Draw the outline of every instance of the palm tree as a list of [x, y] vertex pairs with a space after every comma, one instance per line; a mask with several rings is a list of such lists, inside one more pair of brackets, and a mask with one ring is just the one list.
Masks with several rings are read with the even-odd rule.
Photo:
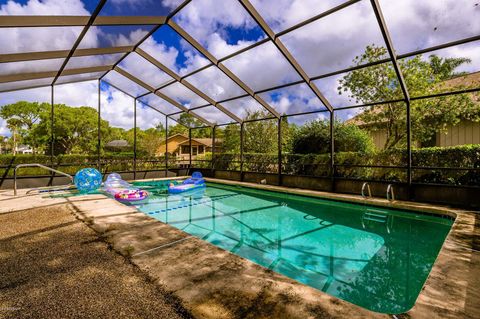
[[7, 120], [7, 127], [12, 133], [12, 151], [13, 155], [16, 155], [17, 147], [17, 142], [18, 144], [17, 137], [18, 131], [20, 128], [22, 124], [22, 121], [19, 119], [15, 118], [11, 118]]

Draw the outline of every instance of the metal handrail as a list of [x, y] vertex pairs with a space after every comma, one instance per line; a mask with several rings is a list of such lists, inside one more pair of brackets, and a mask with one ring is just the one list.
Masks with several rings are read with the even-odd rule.
[[364, 190], [365, 192], [365, 187], [367, 188], [368, 194], [369, 197], [373, 197], [372, 196], [369, 184], [368, 182], [364, 182], [362, 186], [361, 193], [362, 197], [365, 198], [366, 198], [365, 194]]
[[386, 197], [388, 201], [394, 201], [395, 199], [394, 193], [393, 186], [394, 185], [390, 184], [387, 186]]
[[55, 173], [61, 175], [65, 176], [69, 178], [72, 184], [73, 184], [73, 177], [70, 175], [61, 171], [52, 168], [38, 163], [31, 163], [29, 164], [19, 164], [15, 166], [14, 171], [14, 196], [17, 196], [17, 184], [16, 179], [17, 181], [17, 169], [24, 167], [39, 167]]

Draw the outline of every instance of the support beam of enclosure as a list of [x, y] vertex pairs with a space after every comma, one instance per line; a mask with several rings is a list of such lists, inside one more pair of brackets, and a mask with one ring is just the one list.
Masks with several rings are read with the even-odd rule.
[[97, 83], [98, 85], [98, 102], [97, 111], [98, 115], [97, 122], [97, 162], [98, 170], [101, 171], [101, 120], [101, 82], [99, 79]]
[[[57, 50], [55, 51], [50, 51], [30, 52], [20, 53], [0, 54], [0, 63], [17, 62], [27, 61], [42, 60], [61, 58], [66, 58], [69, 54], [71, 50]], [[133, 46], [122, 46], [118, 47], [97, 48], [85, 49], [77, 49], [72, 56], [74, 57], [85, 56], [90, 56], [110, 54], [130, 52], [133, 50]]]
[[335, 110], [331, 112], [330, 113], [330, 121], [329, 125], [330, 131], [330, 161], [329, 165], [330, 167], [331, 187], [331, 191], [335, 191], [335, 150], [334, 145], [335, 147], [334, 128], [335, 118], [334, 116]]
[[287, 60], [297, 73], [310, 88], [317, 97], [325, 106], [329, 111], [333, 111], [333, 107], [320, 91], [317, 86], [313, 83], [307, 74], [289, 51], [281, 41], [280, 38], [276, 37], [274, 32], [250, 2], [249, 0], [238, 0], [250, 15], [257, 23], [260, 27], [267, 35], [277, 48]]
[[168, 175], [168, 117], [165, 117], [165, 152], [164, 156], [165, 162], [165, 177], [169, 176]]
[[282, 186], [282, 167], [283, 163], [282, 154], [282, 123], [283, 117], [278, 118], [277, 127], [277, 145], [278, 157], [277, 161], [278, 169], [278, 185]]
[[[56, 76], [58, 72], [56, 71], [45, 71], [47, 72], [25, 73], [6, 75], [0, 76], [0, 83], [4, 83], [11, 82], [31, 80], [45, 78], [51, 78]], [[62, 76], [79, 74], [88, 73], [101, 72], [112, 69], [112, 66], [98, 66], [96, 67], [92, 67], [80, 68], [65, 70], [62, 74]]]
[[[128, 93], [123, 90], [112, 84], [107, 81], [103, 80], [99, 80], [100, 82], [104, 82], [108, 84], [108, 85], [112, 87], [133, 99], [137, 98]], [[170, 116], [168, 115], [154, 107], [148, 104], [149, 103], [142, 102], [142, 103], [151, 109], [161, 114], [166, 117]], [[189, 128], [188, 127], [180, 123], [179, 124], [181, 125], [187, 128]]]
[[[202, 98], [238, 123], [240, 123], [242, 120], [224, 107], [218, 102], [212, 99], [207, 95], [201, 91], [196, 87], [169, 68], [147, 53], [140, 48], [138, 48], [134, 51], [151, 63], [180, 83], [198, 95]], [[158, 92], [158, 89], [154, 90]]]
[[134, 102], [134, 135], [133, 148], [134, 152], [133, 157], [133, 167], [134, 173], [133, 171], [134, 177], [134, 179], [136, 179], [137, 167], [137, 100], [135, 97]]
[[190, 171], [192, 168], [192, 128], [189, 128], [189, 167], [188, 165], [189, 172], [188, 170], [187, 175], [190, 175]]
[[212, 63], [218, 67], [223, 73], [239, 86], [246, 92], [266, 109], [273, 115], [278, 118], [280, 117], [280, 114], [250, 88], [242, 81], [235, 75], [224, 65], [221, 63], [211, 54], [198, 42], [185, 31], [181, 27], [171, 20], [169, 20], [168, 23], [180, 36], [201, 53]]
[[63, 62], [62, 65], [59, 70], [52, 83], [53, 86], [63, 72], [70, 59], [73, 55], [78, 46], [81, 42], [88, 31], [90, 27], [105, 4], [107, 0], [101, 0], [97, 5], [94, 11], [88, 20], [87, 23], [78, 37], [71, 49], [68, 55]]
[[[279, 37], [289, 32], [293, 31], [317, 20], [323, 18], [358, 2], [362, 0], [350, 0], [333, 8], [328, 10], [313, 17], [305, 21], [299, 23], [283, 31], [276, 34], [275, 37]], [[254, 43], [230, 54], [219, 59], [218, 60], [219, 63], [234, 57], [240, 54], [270, 41], [269, 37]], [[196, 73], [201, 71], [215, 64], [211, 62], [204, 66], [199, 69], [186, 74], [183, 77], [185, 78]], [[258, 91], [254, 93], [259, 93]]]
[[411, 195], [412, 173], [412, 161], [411, 138], [411, 113], [410, 96], [402, 73], [398, 63], [392, 40], [386, 25], [378, 0], [371, 0], [372, 6], [388, 51], [394, 67], [395, 72], [401, 88], [404, 98], [406, 105], [406, 113], [407, 147], [407, 181], [409, 188], [409, 196]]
[[215, 163], [216, 145], [216, 130], [217, 126], [215, 124], [212, 129], [212, 144], [211, 161], [211, 169], [213, 173], [215, 169]]
[[185, 112], [190, 114], [205, 124], [209, 126], [213, 126], [214, 125], [207, 120], [193, 112], [192, 112], [187, 108], [176, 101], [163, 94], [159, 92], [155, 92], [155, 88], [152, 87], [128, 72], [124, 70], [117, 66], [113, 69], [123, 76], [158, 96]]
[[244, 169], [244, 128], [245, 122], [242, 122], [240, 125], [240, 181], [243, 181]]
[[[131, 53], [158, 30], [161, 26], [165, 24], [176, 14], [188, 4], [191, 0], [185, 0], [185, 1], [176, 7], [165, 19], [165, 21], [160, 24], [155, 25], [143, 38], [134, 45], [131, 51], [124, 54], [114, 65], [115, 68], [118, 65]], [[106, 74], [109, 72], [105, 72], [100, 78], [101, 79], [106, 76]]]
[[[10, 15], [12, 16], [4, 15], [0, 20], [0, 28], [12, 28], [35, 27], [64, 27], [87, 26], [91, 17], [95, 18], [93, 13], [92, 16], [45, 16], [47, 15], [30, 16]], [[134, 25], [153, 25], [164, 24], [168, 18], [164, 16], [98, 16], [93, 23], [93, 25], [98, 26]]]

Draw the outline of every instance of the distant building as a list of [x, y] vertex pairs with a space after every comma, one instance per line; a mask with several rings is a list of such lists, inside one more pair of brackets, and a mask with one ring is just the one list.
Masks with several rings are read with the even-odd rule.
[[[160, 145], [156, 153], [159, 156], [164, 156], [166, 151], [170, 154], [177, 157], [177, 159], [186, 160], [190, 158], [190, 154], [192, 155], [192, 159], [196, 159], [196, 157], [200, 155], [204, 155], [209, 152], [212, 152], [212, 148], [213, 140], [210, 138], [193, 138], [191, 143], [192, 147], [190, 151], [190, 145], [188, 137], [182, 134], [177, 134], [170, 137]], [[216, 139], [216, 149], [221, 146], [222, 142], [220, 139]]]
[[18, 145], [16, 148], [16, 153], [19, 154], [33, 154], [33, 149], [28, 145]]
[[126, 151], [130, 149], [131, 149], [131, 147], [128, 142], [129, 141], [123, 140], [113, 140], [107, 143], [106, 142], [105, 148], [111, 151]]

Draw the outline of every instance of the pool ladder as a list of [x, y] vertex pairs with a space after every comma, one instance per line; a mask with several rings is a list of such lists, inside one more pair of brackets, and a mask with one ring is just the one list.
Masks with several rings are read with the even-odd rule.
[[393, 186], [394, 185], [390, 184], [387, 186], [386, 195], [387, 200], [391, 202], [395, 200], [395, 198]]
[[[368, 197], [372, 197], [370, 186], [368, 182], [364, 182], [362, 186], [361, 193], [362, 198], [366, 199]], [[393, 186], [394, 185], [390, 184], [387, 186], [386, 195], [387, 200], [391, 202], [395, 200], [395, 196]], [[367, 195], [365, 192], [366, 190], [368, 193]]]
[[389, 234], [391, 233], [391, 229], [393, 220], [388, 213], [385, 212], [380, 210], [372, 209], [367, 209], [363, 214], [361, 220], [362, 227], [365, 229], [366, 228], [365, 221], [369, 221], [374, 222], [381, 223], [385, 224], [386, 229]]
[[361, 193], [361, 194], [364, 199], [367, 198], [367, 196], [365, 194], [365, 188], [368, 192], [368, 197], [369, 197], [371, 198], [372, 196], [370, 187], [368, 182], [364, 182], [362, 186]]

